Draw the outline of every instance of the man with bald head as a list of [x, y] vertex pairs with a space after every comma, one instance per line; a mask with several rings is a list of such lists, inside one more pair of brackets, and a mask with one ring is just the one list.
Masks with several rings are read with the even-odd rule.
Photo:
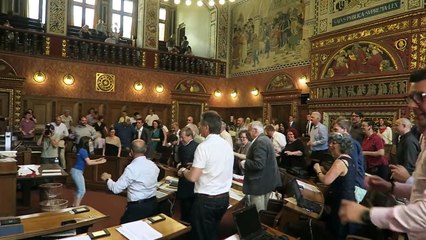
[[104, 172], [101, 176], [102, 180], [106, 181], [108, 189], [114, 193], [117, 194], [127, 189], [127, 201], [128, 201], [126, 209], [120, 220], [121, 224], [138, 220], [158, 214], [158, 205], [156, 195], [157, 183], [157, 179], [160, 171], [156, 164], [146, 158], [145, 153], [147, 150], [147, 146], [144, 141], [140, 139], [137, 139], [132, 141], [130, 155], [133, 159], [131, 163], [125, 168], [124, 172], [116, 182], [111, 179], [111, 174]]
[[420, 151], [420, 147], [419, 142], [412, 132], [411, 133], [412, 123], [406, 118], [400, 118], [394, 123], [394, 127], [395, 131], [399, 134], [399, 140], [397, 145], [396, 158], [398, 164], [404, 166], [411, 175], [415, 167], [417, 158]]

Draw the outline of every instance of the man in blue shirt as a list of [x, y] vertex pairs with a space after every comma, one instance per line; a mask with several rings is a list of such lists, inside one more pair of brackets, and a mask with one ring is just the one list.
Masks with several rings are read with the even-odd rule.
[[[359, 142], [355, 139], [351, 137], [352, 145], [353, 146], [352, 151], [350, 155], [351, 157], [354, 161], [355, 162], [357, 171], [355, 181], [355, 185], [359, 187], [364, 188], [364, 181], [365, 173], [364, 158], [362, 152], [362, 148]], [[351, 126], [349, 120], [346, 119], [342, 117], [339, 117], [334, 123], [332, 128], [333, 132], [346, 133], [347, 133]]]
[[310, 157], [313, 159], [318, 159], [322, 165], [327, 169], [327, 166], [330, 167], [333, 160], [328, 150], [328, 132], [327, 127], [323, 125], [320, 121], [321, 121], [321, 114], [318, 112], [311, 112], [311, 121], [313, 126], [310, 133], [310, 140], [307, 144], [311, 149], [311, 153]]

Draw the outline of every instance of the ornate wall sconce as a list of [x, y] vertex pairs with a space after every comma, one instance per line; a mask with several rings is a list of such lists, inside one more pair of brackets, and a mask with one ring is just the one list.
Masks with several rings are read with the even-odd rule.
[[68, 85], [72, 85], [75, 81], [74, 77], [70, 74], [68, 74], [64, 76], [63, 79], [64, 84]]
[[236, 98], [238, 94], [237, 91], [238, 90], [233, 89], [235, 90], [232, 90], [230, 95], [231, 95], [232, 98]]
[[141, 91], [143, 89], [143, 85], [140, 81], [136, 81], [133, 86], [136, 91]]
[[164, 85], [162, 84], [157, 84], [155, 88], [155, 91], [158, 93], [160, 93], [164, 92]]
[[217, 97], [221, 97], [222, 96], [222, 92], [218, 89], [217, 88], [214, 92], [214, 96]]
[[259, 89], [255, 87], [255, 89], [254, 87], [251, 91], [251, 94], [254, 96], [258, 96], [259, 94]]
[[44, 73], [40, 71], [39, 71], [35, 73], [34, 72], [33, 79], [34, 81], [38, 83], [41, 83], [45, 81], [46, 80], [46, 76], [45, 73]]

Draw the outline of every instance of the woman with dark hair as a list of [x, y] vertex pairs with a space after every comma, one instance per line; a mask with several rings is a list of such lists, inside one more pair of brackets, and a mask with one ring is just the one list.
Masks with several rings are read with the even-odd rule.
[[334, 132], [329, 135], [329, 148], [332, 155], [335, 159], [331, 167], [327, 172], [317, 163], [313, 166], [316, 172], [319, 180], [323, 183], [330, 186], [329, 187], [325, 196], [325, 205], [330, 207], [330, 213], [324, 216], [328, 229], [332, 232], [336, 239], [346, 239], [346, 236], [354, 231], [354, 225], [341, 223], [338, 214], [342, 199], [353, 201], [355, 201], [355, 189], [356, 167], [355, 161], [350, 156], [352, 149], [352, 143], [350, 135], [346, 133], [340, 133]]
[[71, 176], [75, 184], [76, 188], [74, 196], [73, 205], [75, 207], [79, 206], [82, 199], [86, 191], [85, 186], [85, 180], [83, 175], [86, 164], [89, 165], [95, 165], [102, 164], [106, 162], [106, 158], [90, 159], [89, 156], [89, 146], [91, 138], [86, 136], [81, 138], [77, 147], [77, 154], [75, 163], [73, 167], [70, 171]]
[[289, 128], [286, 132], [287, 139], [287, 143], [283, 150], [282, 149], [281, 156], [280, 167], [287, 168], [305, 168], [304, 153], [305, 150], [303, 142], [299, 139], [299, 135], [296, 129], [294, 128]]
[[389, 144], [390, 145], [392, 144], [393, 134], [392, 130], [388, 125], [383, 118], [379, 118], [379, 122], [378, 130], [377, 134], [384, 140], [385, 144]]
[[104, 122], [104, 118], [103, 115], [99, 115], [95, 120], [95, 124], [94, 122], [93, 126], [95, 130], [96, 131], [101, 133], [101, 137], [104, 138], [105, 138], [107, 133], [108, 133], [108, 130]]
[[164, 137], [165, 137], [161, 123], [159, 120], [154, 120], [152, 124], [153, 129], [151, 135], [151, 141], [150, 145], [151, 157], [152, 160], [158, 160], [161, 158], [161, 154], [163, 145]]
[[116, 134], [116, 130], [114, 128], [110, 128], [109, 133], [109, 137], [108, 135], [105, 139], [105, 146], [103, 150], [103, 156], [115, 156], [119, 157], [121, 153], [121, 141], [119, 137], [114, 134]]
[[251, 145], [251, 141], [252, 141], [249, 131], [244, 129], [239, 132], [238, 136], [240, 140], [241, 143], [239, 148], [238, 148], [237, 152], [234, 152], [234, 157], [235, 155], [234, 162], [234, 173], [238, 174], [243, 175], [244, 173], [241, 168], [241, 161], [246, 159], [246, 155]]

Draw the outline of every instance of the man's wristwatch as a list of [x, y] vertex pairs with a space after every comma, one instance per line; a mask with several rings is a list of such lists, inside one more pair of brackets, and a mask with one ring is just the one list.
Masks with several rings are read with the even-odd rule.
[[362, 213], [361, 218], [362, 223], [369, 225], [372, 224], [370, 216], [370, 210], [366, 210]]

